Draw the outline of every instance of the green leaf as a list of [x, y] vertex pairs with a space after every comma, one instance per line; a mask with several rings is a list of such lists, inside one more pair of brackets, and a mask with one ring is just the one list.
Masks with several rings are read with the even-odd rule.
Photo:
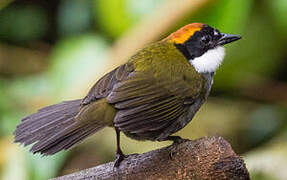
[[253, 1], [251, 0], [245, 1], [247, 0], [238, 0], [234, 1], [226, 0], [221, 0], [214, 3], [210, 3], [210, 5], [205, 8], [200, 10], [194, 19], [198, 19], [202, 22], [210, 25], [215, 27], [219, 29], [223, 32], [237, 33], [242, 32], [245, 26], [250, 14]]
[[95, 14], [96, 17], [100, 26], [99, 27], [112, 38], [118, 37], [120, 35], [133, 25], [137, 23], [141, 18], [149, 14], [150, 12], [155, 11], [166, 1], [162, 0], [146, 0], [142, 1], [136, 0], [94, 0]]
[[112, 37], [116, 37], [123, 33], [131, 25], [133, 21], [131, 17], [128, 13], [127, 10], [126, 1], [124, 0], [96, 0], [94, 4], [95, 8], [96, 17], [98, 18], [99, 22], [101, 28]]
[[24, 42], [36, 40], [42, 37], [46, 32], [48, 24], [48, 20], [46, 15], [44, 9], [39, 7], [33, 6], [19, 6], [15, 7], [8, 7], [1, 11], [0, 16], [0, 39], [6, 39], [10, 41], [17, 42]]
[[59, 28], [59, 32], [64, 35], [78, 34], [83, 32], [88, 31], [92, 23], [92, 17], [93, 19], [92, 10], [92, 1], [90, 0], [80, 0], [82, 1], [76, 0], [64, 0], [63, 2], [62, 0], [59, 9], [58, 22]]

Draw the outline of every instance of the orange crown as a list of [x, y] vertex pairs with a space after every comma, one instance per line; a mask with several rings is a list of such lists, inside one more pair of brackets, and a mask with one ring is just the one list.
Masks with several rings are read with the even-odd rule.
[[175, 32], [169, 35], [165, 40], [167, 40], [167, 41], [179, 44], [181, 44], [188, 40], [196, 31], [200, 31], [204, 26], [204, 24], [200, 23], [191, 23], [193, 24], [189, 24], [181, 28]]

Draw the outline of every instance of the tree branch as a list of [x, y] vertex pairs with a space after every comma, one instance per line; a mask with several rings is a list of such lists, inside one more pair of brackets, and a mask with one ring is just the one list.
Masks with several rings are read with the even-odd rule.
[[[221, 137], [207, 137], [191, 141], [187, 141], [180, 144], [174, 144], [170, 146], [148, 152], [143, 154], [131, 155], [121, 163], [120, 167], [116, 168], [113, 168], [113, 162], [101, 165], [72, 174], [53, 179], [55, 180], [84, 179], [150, 179], [191, 179], [198, 180], [209, 179], [222, 180], [220, 179], [246, 180], [250, 179], [249, 174], [242, 159], [234, 153], [229, 143]], [[170, 155], [172, 151], [172, 158]]]

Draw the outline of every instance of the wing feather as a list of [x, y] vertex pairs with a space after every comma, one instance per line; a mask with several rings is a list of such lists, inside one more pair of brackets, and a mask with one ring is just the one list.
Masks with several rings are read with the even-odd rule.
[[176, 82], [164, 81], [157, 81], [153, 73], [151, 72], [134, 72], [129, 75], [127, 79], [117, 84], [107, 98], [107, 102], [113, 104], [119, 110], [114, 120], [114, 125], [124, 132], [135, 133], [135, 134], [142, 133], [149, 133], [153, 131], [158, 131], [168, 126], [174, 121], [183, 113], [184, 99], [183, 99], [175, 94], [168, 88], [170, 84], [176, 85]]

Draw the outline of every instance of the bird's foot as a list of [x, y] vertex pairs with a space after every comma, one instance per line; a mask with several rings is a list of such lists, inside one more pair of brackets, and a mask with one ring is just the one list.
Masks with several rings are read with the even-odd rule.
[[115, 168], [119, 167], [121, 162], [129, 156], [124, 154], [121, 152], [122, 151], [116, 153], [116, 159], [114, 165]]
[[177, 151], [177, 147], [173, 146], [172, 146], [169, 153], [169, 156], [171, 160], [174, 160], [174, 155], [175, 155]]
[[189, 141], [188, 139], [184, 139], [179, 136], [169, 136], [168, 135], [167, 140], [171, 140], [173, 141], [173, 145], [171, 147], [169, 155], [172, 160], [174, 159], [174, 156], [177, 151], [177, 144], [179, 144]]

